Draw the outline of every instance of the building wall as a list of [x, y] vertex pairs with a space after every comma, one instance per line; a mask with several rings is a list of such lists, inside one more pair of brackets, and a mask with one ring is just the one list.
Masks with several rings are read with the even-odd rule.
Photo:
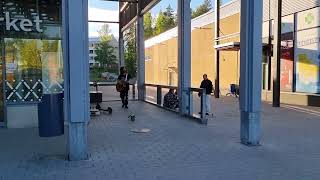
[[[145, 49], [146, 57], [146, 83], [154, 84], [171, 85], [177, 86], [178, 72], [178, 53], [178, 45], [177, 38], [173, 36], [173, 38], [163, 41]], [[207, 25], [195, 28], [192, 32], [191, 58], [191, 63], [192, 75], [191, 79], [192, 87], [199, 87], [202, 80], [202, 76], [205, 72], [213, 82], [215, 78], [214, 51], [214, 26], [212, 23]], [[220, 68], [221, 68], [220, 76], [221, 90], [228, 90], [231, 83], [238, 83], [239, 71], [239, 59], [238, 57], [239, 53], [234, 51], [230, 51], [226, 52], [221, 52]], [[224, 34], [230, 34], [239, 32], [239, 13], [228, 17], [221, 20], [221, 32]], [[237, 37], [232, 39], [232, 41], [239, 41], [239, 37]]]
[[[281, 102], [290, 104], [320, 106], [320, 102], [318, 102], [320, 90], [320, 72], [319, 67], [320, 53], [320, 27], [319, 20], [320, 16], [319, 1], [303, 6], [299, 5], [300, 1], [291, 7], [284, 0], [284, 11], [286, 16], [282, 18], [283, 24], [282, 35], [283, 33], [281, 64]], [[174, 85], [178, 76], [177, 67], [177, 29], [175, 28], [166, 32], [147, 41], [146, 55], [147, 59], [146, 66], [146, 79], [147, 83], [170, 85]], [[210, 12], [200, 17], [192, 20], [191, 68], [192, 68], [191, 79], [192, 87], [199, 87], [202, 77], [205, 72], [213, 82], [215, 78], [214, 47], [214, 13]], [[228, 94], [230, 88], [230, 84], [239, 84], [240, 72], [240, 51], [220, 51], [220, 90], [222, 95]], [[231, 38], [220, 41], [220, 43], [235, 42], [240, 42], [239, 32], [240, 30], [240, 18], [239, 13], [227, 14], [229, 8], [236, 12], [231, 6], [237, 6], [237, 1], [234, 1], [229, 5], [222, 7], [222, 16], [220, 27], [220, 36], [237, 34]], [[270, 66], [267, 60], [263, 61], [264, 71], [264, 88], [267, 89], [268, 85], [268, 78], [272, 79], [274, 60], [271, 56], [272, 62]], [[268, 42], [269, 34], [269, 22], [264, 22], [262, 38]], [[271, 101], [269, 92], [265, 90], [261, 99]], [[264, 52], [265, 59], [271, 54], [267, 52]], [[271, 69], [271, 75], [267, 74], [269, 66]], [[172, 78], [172, 72], [174, 72], [174, 81]], [[295, 15], [286, 15], [295, 12]], [[274, 9], [270, 6], [271, 11]], [[272, 29], [271, 34], [274, 33]]]
[[146, 83], [156, 84], [169, 85], [171, 85], [170, 84], [169, 76], [170, 72], [175, 75], [173, 77], [171, 80], [172, 85], [177, 86], [177, 54], [177, 46], [178, 46], [176, 38], [173, 38], [150, 47], [145, 50], [146, 57], [148, 58], [146, 62]]

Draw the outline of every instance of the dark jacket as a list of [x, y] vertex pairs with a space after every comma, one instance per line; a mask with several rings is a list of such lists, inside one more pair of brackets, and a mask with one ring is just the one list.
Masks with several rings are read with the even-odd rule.
[[176, 94], [172, 92], [168, 92], [164, 97], [164, 101], [163, 105], [165, 108], [174, 109], [178, 106], [179, 102], [178, 98]]
[[200, 88], [202, 88], [206, 89], [206, 94], [211, 94], [213, 90], [213, 86], [212, 82], [208, 79], [207, 80], [203, 80], [201, 83]]

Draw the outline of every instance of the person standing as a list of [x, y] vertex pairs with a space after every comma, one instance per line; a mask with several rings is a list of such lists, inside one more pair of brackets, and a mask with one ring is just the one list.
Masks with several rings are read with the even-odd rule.
[[206, 106], [205, 110], [207, 116], [208, 115], [211, 113], [211, 94], [213, 90], [213, 85], [211, 81], [211, 80], [208, 79], [207, 74], [204, 74], [203, 77], [203, 81], [201, 83], [200, 88], [202, 88], [206, 90]]
[[120, 93], [120, 97], [122, 102], [122, 108], [128, 108], [128, 93], [130, 88], [129, 85], [129, 81], [131, 78], [130, 74], [128, 74], [128, 72], [126, 68], [125, 67], [121, 67], [120, 70], [120, 75], [118, 76], [117, 89]]

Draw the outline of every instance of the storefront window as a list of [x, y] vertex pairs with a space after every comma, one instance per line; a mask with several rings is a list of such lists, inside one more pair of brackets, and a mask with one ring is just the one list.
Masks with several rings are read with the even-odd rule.
[[17, 0], [13, 1], [5, 0], [2, 4], [3, 13], [0, 14], [0, 20], [4, 35], [4, 46], [2, 49], [4, 52], [5, 70], [5, 94], [7, 103], [35, 102], [40, 101], [43, 93], [63, 92], [63, 61], [61, 37], [61, 0], [45, 1], [29, 1]]
[[296, 46], [295, 47], [296, 81], [296, 89], [298, 92], [315, 93], [320, 93], [319, 60], [320, 62], [320, 27], [319, 29], [320, 23], [319, 18], [320, 8], [316, 8], [304, 12], [298, 13], [297, 18]]
[[5, 39], [6, 48], [5, 49], [6, 54], [5, 58], [6, 62], [6, 98], [7, 102], [27, 102], [40, 101], [43, 93], [59, 92], [63, 91], [63, 64], [61, 46], [61, 41], [57, 40], [48, 40], [26, 39]]
[[281, 65], [280, 70], [281, 68], [280, 81], [280, 85], [281, 91], [285, 91], [292, 92], [293, 90], [293, 78], [294, 58], [294, 48], [294, 15], [288, 15], [290, 16], [283, 17], [282, 20], [282, 25], [281, 46]]

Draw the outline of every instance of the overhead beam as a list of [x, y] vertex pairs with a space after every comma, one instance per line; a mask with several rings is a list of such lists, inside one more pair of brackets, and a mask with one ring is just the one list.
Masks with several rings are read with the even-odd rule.
[[128, 2], [126, 3], [120, 3], [120, 18], [122, 18], [121, 23], [120, 22], [122, 29], [126, 29], [123, 27], [129, 27], [127, 26], [133, 22], [131, 21], [137, 21], [137, 18], [136, 9], [135, 5], [140, 4], [140, 8], [141, 10], [139, 12], [140, 15], [144, 15], [147, 12], [159, 2], [162, 0], [141, 0], [137, 1], [137, 4]]
[[115, 24], [119, 24], [119, 21], [102, 21], [92, 20], [88, 20], [89, 23], [102, 23]]
[[153, 0], [149, 3], [148, 4], [146, 7], [145, 6], [141, 12], [143, 14], [144, 14], [148, 11], [158, 3], [162, 0]]
[[134, 3], [138, 3], [138, 0], [104, 0], [102, 1], [107, 1], [120, 2], [125, 2]]

